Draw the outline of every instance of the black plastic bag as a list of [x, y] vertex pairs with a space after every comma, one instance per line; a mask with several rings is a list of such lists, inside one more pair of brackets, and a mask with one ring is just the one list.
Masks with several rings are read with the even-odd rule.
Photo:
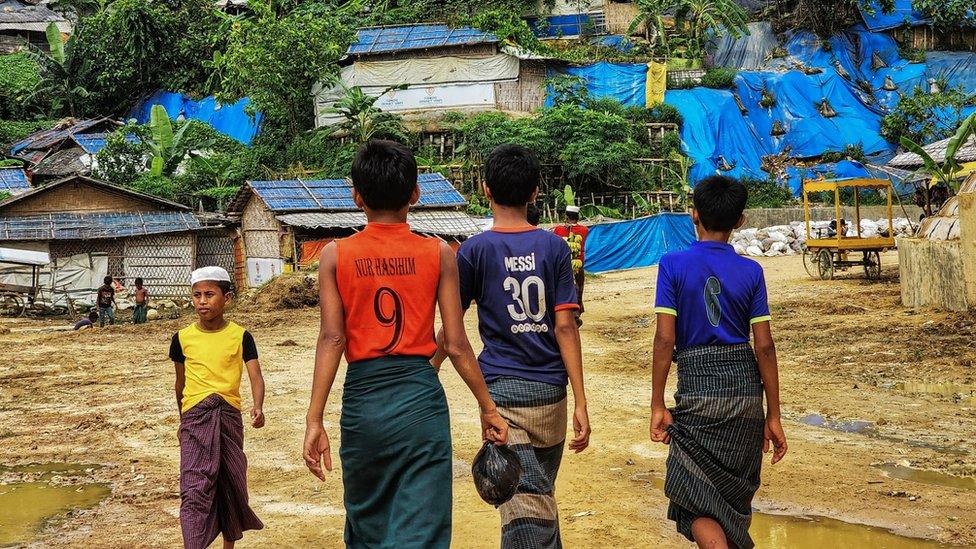
[[508, 501], [515, 495], [523, 470], [522, 464], [516, 452], [507, 446], [498, 446], [487, 440], [481, 449], [475, 457], [472, 467], [472, 473], [477, 491], [484, 501], [497, 507]]

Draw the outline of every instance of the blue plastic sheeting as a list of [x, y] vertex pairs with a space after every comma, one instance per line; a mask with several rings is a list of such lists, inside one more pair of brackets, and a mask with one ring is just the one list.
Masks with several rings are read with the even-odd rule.
[[873, 177], [872, 173], [862, 164], [855, 161], [844, 160], [836, 163], [825, 163], [803, 168], [799, 167], [790, 167], [786, 169], [785, 179], [795, 196], [800, 196], [802, 189], [802, 181], [806, 179], [814, 179], [822, 177], [826, 179], [837, 179], [864, 178]]
[[921, 12], [913, 9], [912, 0], [894, 0], [894, 11], [884, 14], [877, 0], [862, 0], [857, 2], [862, 16], [868, 29], [872, 31], [880, 31], [907, 25], [915, 26], [929, 23]]
[[571, 14], [567, 15], [552, 16], [543, 18], [527, 18], [526, 20], [534, 34], [540, 38], [553, 38], [578, 36], [584, 33], [587, 27], [591, 25], [591, 21], [589, 16], [585, 14]]
[[[645, 107], [646, 103], [646, 86], [647, 64], [628, 64], [610, 63], [605, 61], [590, 65], [575, 67], [568, 67], [558, 72], [550, 69], [550, 76], [560, 73], [578, 76], [585, 81], [587, 91], [590, 96], [598, 98], [612, 98], [627, 106]], [[552, 93], [547, 93], [545, 106], [549, 107], [554, 104]]]
[[362, 28], [357, 31], [357, 41], [348, 48], [348, 54], [364, 54], [467, 45], [500, 42], [494, 34], [469, 27], [452, 28], [442, 24], [425, 24], [388, 27]]
[[195, 215], [188, 212], [137, 212], [133, 213], [105, 213], [79, 214], [59, 213], [29, 216], [16, 216], [0, 217], [0, 240], [53, 240], [66, 239], [79, 240], [101, 238], [110, 238], [191, 231], [199, 230], [201, 226]]
[[[289, 180], [253, 181], [249, 183], [254, 192], [263, 200], [270, 210], [277, 212], [321, 211], [354, 211], [358, 209], [352, 198], [351, 191], [351, 183], [347, 180], [335, 179], [333, 180]], [[438, 173], [427, 173], [418, 175], [418, 182], [421, 192], [420, 200], [414, 208], [432, 208], [465, 206], [467, 202], [448, 180]]]
[[59, 143], [73, 134], [77, 132], [81, 132], [105, 120], [102, 119], [89, 119], [82, 120], [70, 127], [58, 130], [54, 129], [44, 130], [36, 132], [11, 146], [11, 154], [15, 154], [26, 149], [45, 149]]
[[585, 271], [593, 273], [652, 266], [657, 264], [665, 253], [687, 249], [697, 238], [689, 214], [670, 213], [664, 213], [653, 216], [627, 221], [595, 225], [590, 227], [586, 245]]
[[720, 30], [712, 35], [706, 47], [707, 54], [706, 63], [712, 67], [727, 67], [739, 70], [749, 70], [763, 68], [775, 49], [780, 44], [770, 22], [755, 22], [748, 24], [749, 34], [736, 38], [725, 30]]
[[931, 78], [938, 80], [945, 79], [950, 87], [962, 86], [967, 93], [973, 93], [976, 89], [976, 53], [964, 52], [934, 52], [926, 52], [926, 79]]
[[632, 42], [625, 36], [613, 35], [609, 35], [605, 36], [595, 37], [589, 41], [593, 45], [612, 48], [625, 53], [630, 52], [634, 46]]
[[249, 146], [259, 130], [262, 118], [261, 113], [256, 113], [253, 117], [246, 111], [251, 102], [246, 97], [233, 104], [220, 105], [212, 95], [197, 102], [182, 94], [163, 91], [157, 91], [145, 100], [135, 106], [130, 114], [139, 124], [149, 123], [152, 106], [156, 104], [162, 105], [171, 119], [175, 120], [182, 116], [186, 119], [196, 120], [208, 124], [217, 131]]
[[14, 194], [31, 189], [30, 184], [24, 170], [20, 168], [0, 168], [0, 192], [6, 191]]

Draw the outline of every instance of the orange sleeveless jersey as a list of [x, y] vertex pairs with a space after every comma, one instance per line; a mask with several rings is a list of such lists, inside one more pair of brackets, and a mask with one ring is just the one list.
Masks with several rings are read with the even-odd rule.
[[344, 311], [346, 339], [346, 359], [348, 363], [391, 355], [432, 357], [436, 350], [434, 319], [440, 273], [440, 240], [414, 235], [407, 224], [385, 224], [369, 223], [361, 233], [337, 241], [336, 279]]

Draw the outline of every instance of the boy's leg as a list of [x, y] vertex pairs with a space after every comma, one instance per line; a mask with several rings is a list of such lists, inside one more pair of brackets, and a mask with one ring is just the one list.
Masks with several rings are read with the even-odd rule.
[[[179, 431], [180, 451], [180, 521], [185, 549], [202, 549], [208, 547], [216, 537], [220, 529], [215, 499], [221, 440], [219, 423], [220, 415], [219, 410], [208, 409], [206, 400], [182, 415]], [[217, 396], [208, 398], [221, 398]]]
[[108, 308], [107, 308], [109, 320], [111, 325], [115, 325], [115, 312], [114, 307], [110, 307]]
[[502, 524], [501, 547], [508, 549], [562, 548], [559, 531], [558, 510], [554, 495], [555, 481], [562, 455], [567, 424], [566, 391], [564, 387], [512, 378], [503, 378], [490, 383], [489, 389], [501, 415], [509, 422], [509, 445], [519, 456], [524, 470], [515, 496], [499, 508]]
[[217, 473], [215, 506], [220, 529], [225, 543], [242, 539], [244, 531], [262, 529], [263, 524], [249, 506], [246, 475], [247, 463], [246, 456], [243, 450], [243, 424], [240, 411], [221, 400], [219, 469]]
[[103, 307], [99, 307], [98, 310], [98, 314], [99, 326], [104, 328], [106, 319], [107, 314], [106, 309]]
[[691, 530], [694, 538], [699, 548], [704, 549], [728, 549], [729, 545], [725, 534], [721, 526], [715, 520], [708, 517], [699, 517], [692, 522]]

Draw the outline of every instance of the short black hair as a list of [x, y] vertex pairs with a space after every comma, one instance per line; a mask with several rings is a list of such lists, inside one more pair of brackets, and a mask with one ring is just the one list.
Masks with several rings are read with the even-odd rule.
[[112, 284], [113, 280], [114, 279], [110, 276], [105, 276], [103, 280], [104, 285], [108, 285]]
[[530, 203], [527, 208], [527, 220], [530, 225], [535, 226], [539, 225], [541, 220], [541, 216], [542, 212], [534, 203]]
[[386, 140], [370, 140], [360, 146], [352, 163], [351, 174], [353, 185], [367, 207], [376, 210], [397, 211], [408, 205], [413, 192], [417, 185], [417, 163], [411, 150], [403, 144]]
[[94, 321], [98, 319], [99, 315], [100, 314], [96, 311], [92, 310], [93, 311], [90, 311], [87, 318], [91, 321]]
[[498, 204], [505, 206], [522, 206], [527, 204], [540, 184], [541, 174], [540, 164], [532, 152], [523, 146], [512, 144], [503, 144], [491, 151], [485, 163], [486, 184], [491, 193], [493, 200]]
[[137, 285], [142, 285], [144, 282], [143, 278], [141, 277], [137, 277], [134, 282]]
[[567, 210], [565, 215], [568, 220], [574, 221], [578, 221], [579, 219], [579, 212], [575, 212], [569, 211]]
[[233, 286], [231, 282], [227, 281], [219, 280], [221, 281], [215, 281], [216, 284], [221, 291], [225, 295], [234, 291]]
[[746, 186], [737, 180], [726, 176], [718, 175], [713, 175], [698, 182], [694, 189], [693, 204], [702, 225], [706, 230], [717, 231], [731, 231], [739, 221], [746, 206], [748, 198], [748, 190]]

